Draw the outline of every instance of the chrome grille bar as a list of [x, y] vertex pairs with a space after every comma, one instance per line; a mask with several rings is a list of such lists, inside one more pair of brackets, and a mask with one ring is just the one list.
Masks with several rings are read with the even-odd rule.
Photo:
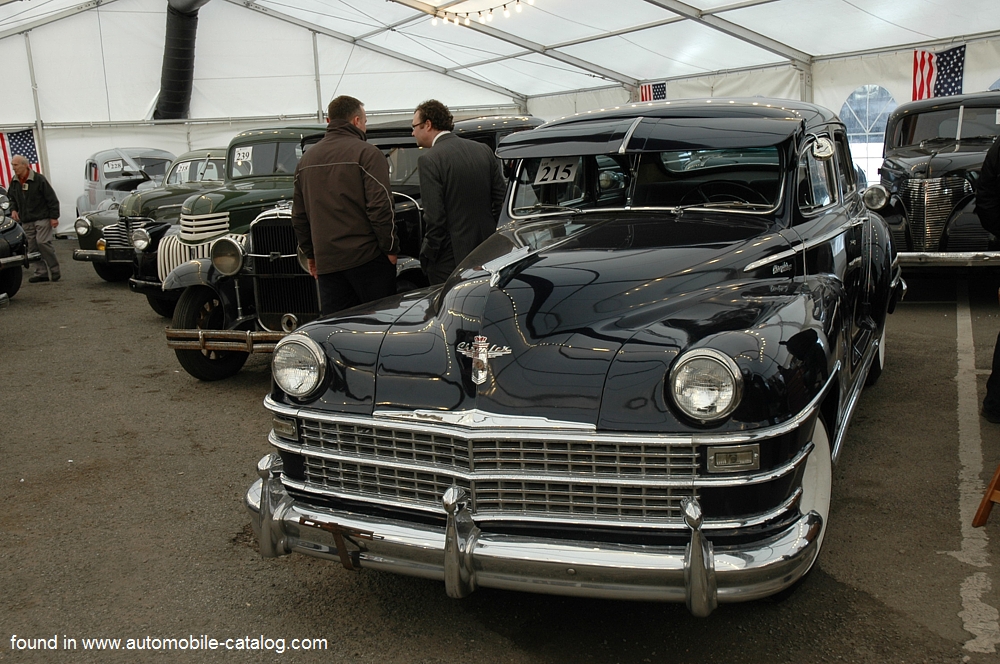
[[901, 183], [900, 196], [910, 220], [910, 229], [914, 251], [935, 251], [939, 250], [945, 226], [956, 204], [963, 198], [972, 194], [971, 184], [964, 178], [957, 176], [921, 180], [911, 179]]
[[211, 239], [229, 231], [229, 212], [201, 215], [180, 214], [180, 238], [186, 242], [201, 242]]

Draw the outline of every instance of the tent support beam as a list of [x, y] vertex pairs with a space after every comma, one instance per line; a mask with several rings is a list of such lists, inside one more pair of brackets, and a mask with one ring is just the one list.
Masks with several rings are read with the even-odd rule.
[[23, 25], [0, 32], [0, 40], [4, 39], [11, 36], [24, 33], [34, 29], [80, 13], [86, 11], [115, 2], [117, 0], [90, 0], [90, 1], [60, 12], [55, 13], [45, 18], [30, 22]]
[[318, 34], [313, 30], [311, 33], [314, 59], [314, 73], [316, 89], [316, 93], [317, 111], [316, 116], [318, 122], [322, 122], [323, 116], [323, 105], [321, 81], [320, 69], [318, 51]]
[[345, 34], [323, 28], [314, 24], [273, 10], [257, 4], [251, 0], [226, 0], [227, 2], [306, 29], [386, 56], [391, 58], [409, 63], [422, 69], [432, 71], [499, 94], [510, 97], [519, 104], [525, 103], [524, 95], [461, 73], [447, 70], [401, 53], [363, 41]]
[[[476, 21], [465, 27], [487, 35], [494, 38], [517, 46], [533, 53], [543, 55], [578, 68], [582, 70], [625, 85], [637, 85], [637, 80], [620, 73], [575, 57], [551, 49], [536, 43], [509, 34], [488, 25], [480, 24]], [[421, 12], [430, 16], [435, 16], [441, 9], [418, 0], [391, 0], [391, 1]]]
[[29, 33], [25, 32], [24, 35], [25, 46], [35, 113], [35, 131], [38, 141], [37, 149], [38, 147], [39, 166], [42, 171], [47, 171], [47, 164], [48, 164], [46, 143], [43, 128], [44, 126], [41, 118], [37, 84], [33, 65], [33, 61], [30, 43]]
[[673, 12], [681, 16], [768, 51], [790, 60], [796, 64], [807, 66], [811, 63], [813, 57], [808, 54], [707, 12], [703, 12], [692, 6], [678, 0], [644, 0], [646, 2]]

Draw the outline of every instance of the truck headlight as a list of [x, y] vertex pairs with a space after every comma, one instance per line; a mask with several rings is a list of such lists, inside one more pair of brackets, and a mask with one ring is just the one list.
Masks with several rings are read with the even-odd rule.
[[222, 274], [226, 276], [231, 276], [239, 273], [243, 265], [244, 255], [242, 246], [234, 240], [227, 237], [223, 237], [214, 242], [211, 248], [210, 254], [213, 267]]
[[86, 218], [80, 217], [75, 221], [74, 226], [75, 233], [79, 236], [86, 236], [92, 230], [92, 226], [90, 222]]
[[144, 229], [140, 228], [132, 231], [131, 238], [132, 244], [135, 249], [139, 251], [143, 251], [150, 245], [151, 241], [150, 234]]
[[317, 343], [304, 334], [293, 334], [283, 338], [276, 344], [272, 359], [272, 373], [276, 383], [281, 390], [293, 397], [301, 399], [314, 394], [323, 381], [326, 368], [326, 355]]
[[738, 367], [733, 359], [722, 353], [711, 349], [696, 349], [680, 355], [670, 372], [669, 382], [674, 404], [688, 417], [704, 423], [720, 420], [733, 412], [739, 403], [742, 390], [742, 378]]

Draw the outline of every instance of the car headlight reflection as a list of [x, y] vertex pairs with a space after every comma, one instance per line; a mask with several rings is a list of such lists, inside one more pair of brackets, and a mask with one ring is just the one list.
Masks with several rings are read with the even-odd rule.
[[151, 239], [149, 233], [144, 229], [140, 228], [133, 231], [131, 235], [131, 238], [133, 246], [136, 250], [141, 251], [145, 250], [151, 244]]
[[322, 383], [326, 368], [326, 356], [317, 343], [304, 334], [295, 334], [284, 337], [276, 346], [272, 358], [272, 373], [278, 387], [290, 396], [297, 398], [305, 398], [315, 393]]
[[92, 229], [91, 223], [86, 219], [81, 217], [76, 220], [74, 224], [74, 230], [78, 236], [86, 236]]
[[719, 420], [731, 414], [739, 404], [742, 390], [742, 379], [738, 366], [731, 358], [720, 352], [710, 349], [696, 349], [682, 355], [676, 362], [670, 373], [670, 387], [675, 405], [687, 416], [700, 422], [710, 422]]
[[242, 246], [234, 240], [227, 237], [222, 237], [213, 244], [211, 250], [211, 261], [214, 268], [222, 274], [226, 276], [231, 276], [239, 273], [243, 265], [244, 255]]

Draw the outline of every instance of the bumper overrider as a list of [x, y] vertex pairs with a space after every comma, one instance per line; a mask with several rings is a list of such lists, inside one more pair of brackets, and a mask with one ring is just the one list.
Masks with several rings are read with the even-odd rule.
[[[289, 480], [296, 490], [290, 493], [283, 479], [283, 460], [273, 452], [259, 460], [258, 477], [244, 498], [263, 557], [275, 557], [296, 552], [336, 561], [349, 570], [368, 568], [443, 581], [449, 597], [463, 598], [479, 587], [596, 598], [683, 602], [695, 616], [708, 616], [720, 602], [739, 602], [763, 598], [789, 587], [808, 572], [818, 554], [824, 519], [814, 511], [799, 515], [761, 536], [760, 520], [748, 519], [725, 525], [745, 533], [736, 543], [713, 547], [697, 496], [684, 497], [680, 503], [683, 525], [675, 524], [675, 532], [685, 533], [686, 545], [637, 544], [492, 532], [477, 525], [466, 489], [454, 485], [440, 493], [442, 520], [402, 519], [390, 511], [364, 513], [345, 504], [341, 507], [304, 501], [301, 483]], [[752, 435], [755, 441], [812, 423], [818, 400], [792, 421]], [[290, 410], [267, 399], [264, 404], [283, 417]], [[810, 444], [788, 468], [797, 468], [814, 448]], [[302, 416], [315, 417], [316, 412], [301, 410]], [[269, 442], [279, 443], [273, 431]]]

